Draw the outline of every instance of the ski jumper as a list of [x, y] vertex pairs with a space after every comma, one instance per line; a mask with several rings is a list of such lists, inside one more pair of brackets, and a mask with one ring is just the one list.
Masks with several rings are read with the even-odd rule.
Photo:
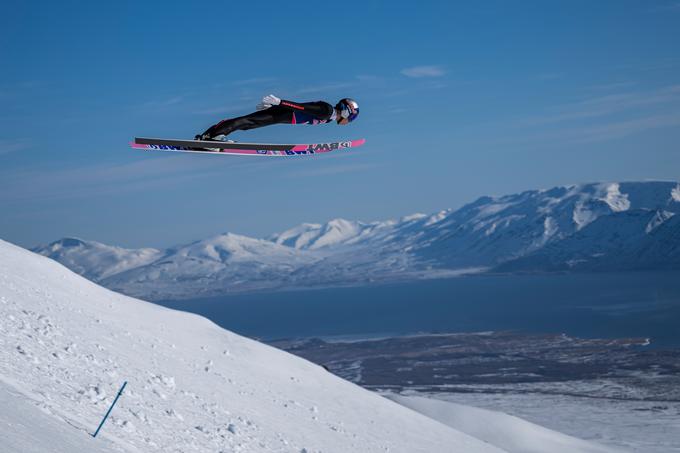
[[220, 135], [228, 135], [237, 130], [248, 130], [276, 124], [309, 124], [314, 125], [327, 123], [333, 121], [337, 115], [334, 108], [331, 104], [322, 101], [302, 103], [297, 103], [281, 99], [281, 103], [264, 110], [255, 112], [247, 115], [231, 119], [224, 120], [210, 127], [204, 134], [213, 137]]

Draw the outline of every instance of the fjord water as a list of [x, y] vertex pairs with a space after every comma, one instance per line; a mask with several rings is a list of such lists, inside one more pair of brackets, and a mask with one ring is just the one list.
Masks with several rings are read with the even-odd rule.
[[649, 337], [653, 346], [680, 346], [680, 271], [617, 273], [471, 276], [449, 279], [427, 280], [398, 284], [243, 294], [193, 300], [157, 302], [163, 305], [204, 315], [223, 327], [244, 335], [265, 339], [347, 336], [366, 337], [420, 333], [514, 330], [531, 333], [561, 333], [588, 338]]

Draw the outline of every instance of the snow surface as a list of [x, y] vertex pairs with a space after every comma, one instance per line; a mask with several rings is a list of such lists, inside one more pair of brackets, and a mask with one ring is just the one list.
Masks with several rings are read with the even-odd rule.
[[675, 215], [675, 213], [667, 211], [657, 211], [654, 216], [647, 225], [645, 229], [645, 233], [649, 234], [669, 219]]
[[408, 396], [393, 394], [387, 394], [388, 398], [410, 408], [477, 438], [482, 439], [511, 453], [613, 453], [621, 450], [572, 437], [540, 426], [511, 415], [479, 408], [474, 408], [446, 401], [418, 396]]
[[671, 199], [676, 202], [680, 202], [680, 184], [678, 185], [672, 189], [671, 194]]
[[110, 453], [114, 451], [108, 442], [102, 443], [87, 435], [82, 430], [74, 429], [69, 425], [64, 426], [64, 421], [50, 413], [43, 404], [30, 401], [23, 395], [18, 393], [0, 381], [0, 447], [3, 453], [31, 453], [88, 451], [88, 453]]
[[[96, 451], [149, 452], [409, 452], [451, 452], [488, 453], [505, 451], [431, 419], [348, 382], [303, 359], [226, 331], [201, 316], [171, 310], [111, 292], [77, 275], [53, 261], [0, 240], [0, 401], [9, 402], [1, 406], [0, 451], [26, 451], [48, 445], [51, 452]], [[88, 433], [93, 432], [124, 380], [129, 384], [95, 443]], [[211, 255], [210, 247], [200, 249]]]
[[630, 202], [628, 198], [627, 194], [622, 194], [620, 190], [620, 185], [616, 183], [606, 185], [606, 194], [603, 200], [609, 205], [613, 212], [619, 212], [624, 211], [630, 209]]

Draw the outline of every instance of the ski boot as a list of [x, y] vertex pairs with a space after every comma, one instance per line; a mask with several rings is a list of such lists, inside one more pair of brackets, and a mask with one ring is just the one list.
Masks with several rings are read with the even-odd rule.
[[210, 139], [214, 141], [219, 141], [227, 143], [235, 143], [235, 141], [233, 140], [227, 139], [227, 136], [225, 135], [218, 135]]

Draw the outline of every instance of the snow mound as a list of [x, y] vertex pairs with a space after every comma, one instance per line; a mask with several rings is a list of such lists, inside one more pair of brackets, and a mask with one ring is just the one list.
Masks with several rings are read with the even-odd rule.
[[505, 450], [511, 453], [612, 453], [622, 451], [560, 433], [540, 426], [510, 415], [498, 412], [456, 404], [451, 402], [416, 396], [388, 395], [390, 399], [463, 432], [496, 446], [501, 446]]
[[[32, 446], [49, 445], [52, 452], [94, 451], [143, 452], [341, 452], [448, 452], [487, 453], [503, 451], [348, 382], [307, 361], [226, 331], [201, 316], [171, 310], [112, 292], [77, 275], [53, 261], [0, 240], [0, 386], [2, 451], [31, 451]], [[90, 437], [123, 381], [128, 381], [127, 388], [95, 442]], [[31, 417], [31, 431], [19, 426]]]

